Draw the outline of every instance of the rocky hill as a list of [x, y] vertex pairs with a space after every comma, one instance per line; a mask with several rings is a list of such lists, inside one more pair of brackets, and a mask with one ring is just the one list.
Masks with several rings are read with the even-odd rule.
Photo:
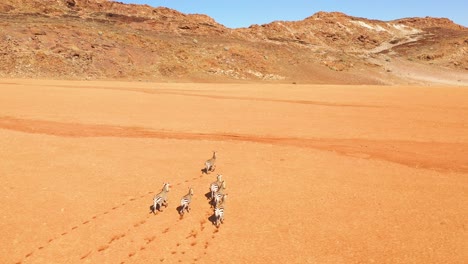
[[388, 84], [401, 83], [431, 83], [468, 84], [468, 28], [455, 24], [446, 18], [407, 18], [391, 21], [380, 21], [348, 16], [344, 14], [319, 12], [301, 21], [277, 21], [263, 25], [253, 25], [248, 28], [234, 29], [227, 28], [205, 15], [188, 15], [166, 8], [155, 8], [144, 5], [131, 5], [105, 0], [3, 0], [0, 4], [0, 77], [11, 78], [100, 79], [221, 82], [257, 81], [312, 83]]

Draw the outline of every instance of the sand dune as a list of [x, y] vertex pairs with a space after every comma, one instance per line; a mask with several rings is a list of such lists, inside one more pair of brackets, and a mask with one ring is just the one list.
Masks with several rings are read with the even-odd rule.
[[[466, 251], [466, 233], [468, 177], [468, 87], [410, 87], [237, 84], [99, 82], [83, 82], [36, 80], [0, 80], [0, 165], [2, 193], [0, 203], [1, 217], [0, 262], [5, 263], [226, 263], [462, 263], [468, 258]], [[205, 195], [217, 172], [225, 175], [229, 197], [226, 209], [226, 222], [217, 230], [210, 221], [212, 213]], [[154, 215], [149, 210], [154, 194], [161, 189], [163, 182], [172, 183], [167, 209]], [[192, 186], [195, 192], [191, 213], [180, 219], [176, 210], [179, 200], [187, 191]], [[219, 152], [217, 171], [207, 176], [200, 171], [213, 149]]]

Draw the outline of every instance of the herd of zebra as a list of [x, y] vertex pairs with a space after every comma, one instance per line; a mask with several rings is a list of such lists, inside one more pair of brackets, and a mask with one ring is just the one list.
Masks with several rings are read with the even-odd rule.
[[[225, 193], [226, 185], [225, 181], [222, 178], [222, 174], [217, 174], [216, 181], [211, 183], [209, 189], [209, 197], [208, 197], [211, 208], [214, 208], [214, 223], [218, 228], [224, 221], [224, 217], [225, 203], [228, 195], [229, 194]], [[155, 214], [157, 210], [162, 211], [161, 206], [168, 207], [168, 195], [170, 184], [165, 182], [162, 189], [158, 194], [154, 196], [153, 200], [153, 204], [151, 208], [152, 212]], [[189, 188], [188, 193], [181, 198], [180, 203], [180, 207], [178, 207], [178, 211], [182, 218], [185, 212], [190, 212], [190, 204], [194, 193], [192, 188]], [[207, 174], [214, 171], [216, 167], [216, 156], [217, 152], [214, 150], [212, 158], [208, 159], [205, 163], [205, 167], [202, 171]]]

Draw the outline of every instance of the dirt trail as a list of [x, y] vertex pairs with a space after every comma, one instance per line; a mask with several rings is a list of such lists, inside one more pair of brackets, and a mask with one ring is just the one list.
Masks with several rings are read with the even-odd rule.
[[100, 125], [92, 125], [73, 123], [64, 123], [50, 121], [18, 119], [9, 117], [0, 117], [0, 128], [30, 133], [69, 137], [113, 137], [136, 138], [147, 138], [189, 140], [232, 141], [237, 141], [287, 146], [303, 147], [336, 152], [343, 155], [365, 158], [378, 159], [395, 162], [409, 166], [447, 171], [468, 172], [468, 143], [423, 142], [409, 141], [350, 139], [341, 139], [281, 138], [264, 136], [232, 134], [190, 133], [162, 131], [155, 131], [143, 128]]

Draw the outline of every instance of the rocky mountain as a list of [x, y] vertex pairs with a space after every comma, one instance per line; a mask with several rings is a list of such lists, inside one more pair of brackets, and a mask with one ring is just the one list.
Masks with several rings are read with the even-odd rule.
[[247, 28], [233, 29], [227, 28], [205, 15], [188, 15], [166, 8], [155, 8], [145, 5], [133, 5], [103, 0], [3, 0], [0, 6], [0, 77], [7, 78], [101, 79], [220, 82], [257, 81], [308, 83], [391, 84], [398, 83], [429, 83], [468, 84], [468, 28], [456, 24], [445, 18], [407, 18], [391, 21], [380, 21], [348, 16], [342, 13], [331, 13], [319, 12], [301, 21], [277, 21], [263, 25], [253, 25]]

